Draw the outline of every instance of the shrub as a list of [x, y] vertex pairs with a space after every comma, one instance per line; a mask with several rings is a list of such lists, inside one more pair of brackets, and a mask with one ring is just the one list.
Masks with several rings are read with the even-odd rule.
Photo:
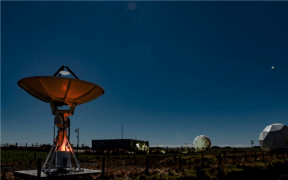
[[111, 154], [112, 155], [120, 155], [120, 149], [118, 148], [114, 148]]
[[177, 179], [180, 180], [194, 180], [198, 179], [192, 176], [184, 175], [186, 176], [183, 176]]
[[203, 170], [198, 166], [194, 169], [196, 169], [196, 178], [199, 179], [206, 179], [206, 175], [204, 170]]
[[170, 170], [168, 173], [169, 176], [174, 176], [174, 173]]
[[220, 166], [218, 166], [217, 170], [216, 168], [216, 173], [215, 174], [217, 179], [225, 180], [229, 179], [228, 178], [225, 173], [224, 169]]
[[231, 147], [230, 146], [226, 146], [223, 148], [227, 149], [231, 149]]
[[84, 153], [88, 155], [92, 154], [91, 153], [91, 151], [89, 150], [85, 150]]
[[139, 180], [146, 180], [147, 178], [147, 176], [143, 174], [141, 174], [139, 178]]
[[282, 174], [281, 177], [277, 180], [288, 180], [288, 175], [287, 174], [285, 175], [283, 176]]

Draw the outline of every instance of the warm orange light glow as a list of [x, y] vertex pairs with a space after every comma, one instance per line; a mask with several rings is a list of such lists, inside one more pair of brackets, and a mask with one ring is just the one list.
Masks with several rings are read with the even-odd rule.
[[64, 116], [65, 121], [69, 115], [69, 113], [65, 113], [63, 114]]
[[63, 136], [63, 131], [60, 131], [59, 134], [57, 145], [56, 151], [68, 151], [73, 152], [72, 147], [71, 149], [71, 145], [68, 140], [67, 136], [67, 132], [65, 129], [64, 134], [64, 139]]
[[69, 147], [68, 142], [68, 141], [67, 137], [64, 137], [64, 140], [62, 144], [59, 148], [58, 151], [71, 151], [72, 153], [72, 149]]
[[64, 83], [61, 87], [62, 92], [63, 91], [67, 91], [67, 85], [65, 84]]

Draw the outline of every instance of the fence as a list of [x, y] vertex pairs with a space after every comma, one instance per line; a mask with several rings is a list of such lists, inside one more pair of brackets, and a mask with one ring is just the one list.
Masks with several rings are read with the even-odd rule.
[[[179, 154], [175, 155], [171, 154], [167, 156], [156, 154], [152, 155], [140, 156], [131, 155], [127, 157], [121, 156], [111, 156], [83, 155], [78, 158], [82, 168], [92, 168], [102, 170], [102, 176], [115, 176], [122, 177], [126, 173], [128, 177], [132, 177], [136, 174], [147, 173], [145, 174], [158, 173], [167, 173], [171, 171], [171, 170], [180, 171], [184, 169], [193, 169], [197, 167], [206, 167], [210, 165], [212, 161], [220, 165], [229, 164], [251, 163], [263, 160], [268, 160], [281, 159], [287, 162], [288, 156], [288, 151], [282, 152], [255, 152], [236, 151], [232, 152], [228, 151], [224, 151], [218, 154], [217, 153], [203, 152], [193, 153], [193, 155], [181, 155]], [[36, 162], [38, 158], [42, 158], [42, 160], [46, 158], [46, 155], [41, 156], [40, 152], [34, 152], [34, 154], [31, 154], [30, 163], [34, 164], [33, 168], [37, 168]], [[2, 153], [3, 159], [2, 160], [3, 166], [7, 166], [10, 164], [11, 168], [16, 166], [12, 165], [3, 158], [7, 157], [7, 153], [12, 151], [3, 151]], [[93, 157], [92, 159], [88, 159], [88, 157]], [[24, 155], [18, 154], [19, 157]], [[8, 171], [13, 171], [12, 169]]]
[[[6, 143], [2, 144], [1, 143], [1, 148], [6, 148], [4, 147], [9, 148], [9, 147], [12, 148], [23, 148], [27, 147], [28, 148], [32, 148], [44, 146], [49, 146], [53, 145], [49, 143], [49, 144], [32, 143], [17, 143], [13, 144]], [[91, 149], [91, 146], [85, 145], [87, 144], [82, 144], [81, 147], [78, 148], [85, 148], [83, 147], [87, 148], [87, 147]], [[77, 145], [74, 145], [74, 147], [72, 143], [71, 145], [72, 145], [74, 149], [77, 148]]]

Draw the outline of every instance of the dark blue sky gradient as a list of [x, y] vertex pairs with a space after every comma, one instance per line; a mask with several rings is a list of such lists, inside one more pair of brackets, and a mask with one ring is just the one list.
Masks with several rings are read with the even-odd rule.
[[124, 138], [147, 140], [152, 145], [182, 145], [187, 142], [191, 144], [197, 135], [207, 135], [211, 140], [213, 145], [250, 145], [250, 140], [254, 140], [255, 145], [259, 145], [258, 139], [261, 131], [268, 125], [275, 123], [287, 124], [288, 76], [288, 2], [185, 2], [134, 2], [135, 9], [129, 9], [129, 2], [2, 2], [1, 51], [1, 143], [39, 144], [52, 143], [54, 119], [49, 105], [31, 96], [17, 85], [17, 81], [25, 77], [34, 76], [52, 76], [62, 65], [66, 65], [81, 79], [95, 83], [104, 88], [106, 94], [93, 101], [76, 107], [75, 114], [71, 116], [72, 126], [71, 144], [76, 143], [76, 134], [73, 129], [80, 128], [80, 142], [91, 146], [91, 139], [108, 139], [121, 137], [121, 125], [124, 125]]

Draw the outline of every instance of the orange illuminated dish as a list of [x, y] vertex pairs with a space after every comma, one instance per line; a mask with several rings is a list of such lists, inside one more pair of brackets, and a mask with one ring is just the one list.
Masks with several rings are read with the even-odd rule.
[[39, 76], [24, 78], [18, 81], [18, 85], [22, 88], [27, 92], [38, 99], [48, 103], [53, 102], [66, 103], [62, 105], [68, 105], [72, 107], [88, 102], [95, 99], [104, 94], [104, 89], [101, 87], [93, 83], [81, 80], [62, 77]]
[[[69, 116], [73, 115], [76, 106], [93, 100], [104, 94], [104, 89], [96, 84], [81, 80], [66, 66], [63, 65], [53, 76], [37, 76], [24, 78], [18, 81], [18, 85], [27, 92], [31, 95], [40, 100], [49, 103], [51, 107], [51, 111], [54, 116], [54, 131], [53, 144], [43, 165], [41, 171], [47, 174], [51, 174], [51, 166], [56, 155], [55, 163], [56, 171], [53, 170], [53, 172], [83, 172], [73, 150], [73, 148], [69, 142], [70, 134], [70, 120]], [[71, 168], [71, 154], [73, 154], [74, 159], [79, 170], [74, 169], [73, 171]], [[59, 76], [63, 75], [68, 75], [71, 74], [77, 79], [73, 79]], [[70, 105], [69, 111], [68, 109], [59, 109], [57, 108], [64, 105]], [[79, 127], [77, 131], [78, 144], [77, 147], [79, 146]], [[48, 168], [48, 169], [45, 168], [51, 155], [52, 154]], [[56, 126], [58, 129], [57, 135], [55, 139], [55, 130]], [[65, 67], [68, 71], [63, 71]], [[69, 135], [67, 137], [67, 131]]]

